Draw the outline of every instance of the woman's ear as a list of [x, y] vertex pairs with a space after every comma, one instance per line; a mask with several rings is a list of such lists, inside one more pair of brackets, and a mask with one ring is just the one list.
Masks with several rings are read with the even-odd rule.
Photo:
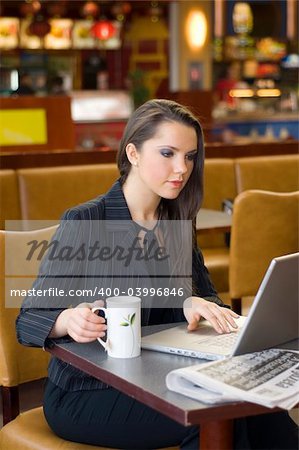
[[139, 155], [137, 150], [134, 144], [133, 143], [129, 143], [126, 147], [126, 154], [129, 161], [133, 166], [137, 166], [138, 165]]

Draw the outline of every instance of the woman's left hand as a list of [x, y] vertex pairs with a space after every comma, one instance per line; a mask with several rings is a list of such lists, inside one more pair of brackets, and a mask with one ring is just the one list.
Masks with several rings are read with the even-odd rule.
[[228, 333], [233, 329], [237, 329], [238, 326], [234, 320], [240, 316], [231, 310], [227, 308], [219, 306], [215, 303], [211, 302], [199, 297], [191, 297], [186, 299], [184, 303], [184, 314], [188, 322], [187, 330], [192, 331], [198, 328], [199, 322], [202, 317], [208, 321], [219, 334]]

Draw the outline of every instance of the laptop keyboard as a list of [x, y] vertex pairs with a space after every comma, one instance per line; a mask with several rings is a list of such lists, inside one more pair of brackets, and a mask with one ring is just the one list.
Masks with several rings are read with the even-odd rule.
[[225, 351], [226, 349], [228, 352], [232, 349], [235, 342], [238, 336], [238, 332], [231, 332], [233, 333], [219, 335], [215, 336], [207, 337], [199, 341], [200, 345], [205, 344], [203, 345], [208, 346], [209, 351], [214, 352], [218, 352], [220, 348]]
[[228, 350], [231, 349], [237, 338], [238, 334], [237, 332], [232, 332], [232, 333], [221, 335], [214, 337], [214, 341], [216, 345], [221, 345], [223, 348]]

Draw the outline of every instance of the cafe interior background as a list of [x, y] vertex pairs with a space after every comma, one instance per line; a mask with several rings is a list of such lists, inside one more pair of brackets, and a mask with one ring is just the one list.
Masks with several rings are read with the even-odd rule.
[[[74, 150], [100, 150], [115, 149], [127, 118], [135, 107], [150, 98], [159, 97], [175, 98], [191, 106], [195, 106], [203, 117], [206, 141], [230, 143], [298, 139], [298, 2], [294, 0], [253, 0], [246, 2], [220, 0], [190, 1], [48, 1], [44, 0], [8, 1], [2, 0], [0, 14], [0, 94], [2, 99], [15, 97], [23, 74], [29, 75], [34, 97], [65, 94], [71, 98], [71, 119], [75, 126]], [[1, 134], [2, 152], [16, 150], [22, 143], [11, 142]], [[100, 124], [100, 132], [93, 127], [93, 123]]]

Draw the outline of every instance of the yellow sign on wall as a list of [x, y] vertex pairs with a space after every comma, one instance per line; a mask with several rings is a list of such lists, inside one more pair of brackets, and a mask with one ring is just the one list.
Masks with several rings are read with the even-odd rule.
[[47, 133], [46, 110], [37, 108], [35, 109], [8, 109], [0, 111], [0, 145], [10, 146], [19, 145], [28, 145], [47, 144]]

